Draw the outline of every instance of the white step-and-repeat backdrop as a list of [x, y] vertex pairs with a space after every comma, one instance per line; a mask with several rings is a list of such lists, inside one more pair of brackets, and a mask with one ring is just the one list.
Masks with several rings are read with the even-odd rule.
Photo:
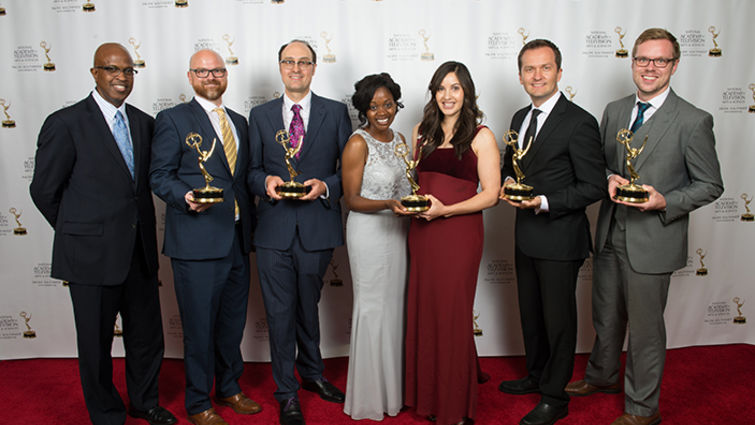
[[[517, 77], [516, 55], [526, 39], [549, 38], [561, 48], [564, 58], [560, 90], [599, 119], [607, 102], [633, 92], [629, 58], [616, 56], [621, 47], [631, 50], [635, 38], [645, 27], [667, 27], [680, 41], [683, 57], [671, 84], [678, 94], [714, 115], [717, 144], [726, 190], [720, 199], [692, 214], [687, 267], [674, 274], [666, 313], [670, 347], [706, 344], [755, 343], [755, 261], [755, 223], [745, 221], [748, 204], [755, 194], [755, 66], [752, 29], [755, 2], [748, 0], [607, 1], [603, 0], [422, 0], [129, 0], [0, 0], [0, 119], [0, 359], [76, 356], [75, 335], [68, 289], [49, 276], [53, 232], [35, 208], [28, 193], [38, 132], [47, 114], [85, 98], [95, 85], [89, 73], [95, 48], [106, 40], [123, 43], [143, 64], [128, 102], [151, 114], [191, 99], [192, 92], [185, 76], [190, 55], [200, 48], [213, 48], [229, 59], [229, 87], [224, 99], [227, 105], [243, 114], [283, 92], [276, 64], [278, 46], [295, 37], [307, 40], [317, 49], [319, 61], [312, 89], [320, 95], [348, 102], [355, 82], [367, 74], [387, 71], [402, 85], [405, 108], [398, 114], [394, 127], [406, 135], [420, 118], [430, 77], [440, 63], [452, 59], [466, 63], [473, 74], [486, 123], [500, 139], [515, 110], [529, 103]], [[513, 210], [504, 204], [485, 212], [486, 237], [475, 308], [476, 339], [481, 356], [523, 354], [513, 266]], [[340, 247], [326, 275], [321, 306], [322, 347], [324, 356], [342, 356], [348, 353], [352, 296], [346, 247]], [[245, 360], [263, 361], [269, 359], [267, 325], [254, 269], [243, 350]], [[162, 311], [168, 357], [182, 357], [182, 333], [168, 258], [162, 257], [160, 270]], [[586, 262], [579, 282], [579, 351], [589, 351], [594, 335], [590, 321], [591, 261]], [[164, 222], [164, 206], [158, 203], [158, 223]], [[116, 338], [114, 354], [123, 354], [122, 342]]]

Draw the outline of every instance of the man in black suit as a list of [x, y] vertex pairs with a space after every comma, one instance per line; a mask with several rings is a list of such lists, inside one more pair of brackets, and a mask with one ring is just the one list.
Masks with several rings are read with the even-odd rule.
[[[247, 168], [249, 163], [248, 128], [245, 118], [223, 105], [222, 96], [228, 86], [227, 71], [219, 54], [211, 50], [200, 50], [191, 57], [187, 77], [196, 94], [191, 101], [160, 112], [157, 116], [152, 150], [151, 185], [156, 195], [166, 202], [166, 226], [163, 253], [171, 259], [176, 294], [183, 327], [186, 383], [185, 406], [191, 423], [199, 425], [222, 425], [226, 423], [213, 408], [209, 395], [215, 383], [216, 403], [231, 407], [238, 414], [255, 414], [262, 408], [243, 393], [238, 383], [243, 371], [243, 361], [240, 350], [246, 318], [250, 277], [249, 254], [252, 248], [251, 237], [254, 224], [254, 202], [246, 187]], [[191, 132], [201, 136], [202, 142], [198, 149], [212, 153], [203, 164], [206, 170], [214, 179], [211, 184], [223, 190], [223, 202], [212, 204], [194, 198], [193, 189], [205, 187], [205, 180], [199, 166], [197, 148], [187, 145], [187, 137]]]
[[511, 128], [519, 132], [519, 148], [530, 148], [519, 164], [526, 178], [525, 183], [534, 187], [535, 198], [515, 202], [504, 197], [505, 188], [514, 183], [513, 147], [507, 146], [502, 173], [506, 177], [500, 197], [516, 208], [515, 258], [519, 304], [528, 375], [522, 379], [501, 382], [500, 391], [514, 394], [541, 393], [541, 402], [520, 421], [522, 425], [552, 424], [567, 415], [569, 398], [563, 389], [572, 375], [577, 328], [575, 288], [579, 269], [591, 250], [589, 225], [585, 212], [587, 206], [603, 197], [606, 190], [605, 168], [597, 122], [593, 116], [565, 98], [558, 90], [557, 84], [562, 75], [560, 51], [551, 41], [539, 39], [528, 42], [519, 53], [518, 61], [520, 81], [533, 104], [517, 111], [512, 120]]
[[55, 230], [51, 277], [68, 281], [74, 310], [81, 383], [92, 424], [124, 424], [126, 419], [126, 409], [112, 382], [112, 366], [111, 351], [116, 314], [120, 312], [123, 322], [123, 337], [126, 355], [126, 379], [130, 403], [129, 415], [147, 420], [151, 425], [176, 423], [176, 417], [158, 405], [158, 377], [164, 349], [157, 276], [158, 265], [154, 206], [148, 184], [150, 145], [154, 123], [152, 117], [124, 102], [132, 90], [135, 72], [129, 52], [121, 44], [107, 43], [97, 47], [91, 71], [97, 87], [86, 99], [52, 114], [45, 121], [39, 135], [34, 174], [30, 188], [33, 202]]
[[[249, 180], [251, 191], [259, 197], [259, 221], [254, 238], [259, 276], [269, 327], [273, 376], [277, 386], [275, 397], [280, 405], [280, 423], [286, 425], [305, 424], [297, 396], [299, 383], [294, 375], [294, 368], [298, 369], [304, 390], [317, 392], [323, 399], [343, 404], [345, 395], [323, 377], [324, 366], [319, 347], [320, 340], [318, 304], [324, 276], [335, 247], [343, 244], [340, 199], [342, 191], [339, 161], [344, 146], [351, 132], [351, 122], [344, 104], [311, 93], [310, 86], [316, 67], [316, 53], [306, 42], [295, 40], [282, 46], [278, 56], [280, 74], [285, 87], [284, 96], [251, 109], [249, 121], [252, 162]], [[283, 129], [290, 130], [292, 141], [303, 143], [300, 152], [290, 162], [301, 174], [295, 179], [311, 189], [301, 199], [283, 199], [275, 188], [289, 178], [284, 158], [284, 150], [275, 140], [276, 132]]]

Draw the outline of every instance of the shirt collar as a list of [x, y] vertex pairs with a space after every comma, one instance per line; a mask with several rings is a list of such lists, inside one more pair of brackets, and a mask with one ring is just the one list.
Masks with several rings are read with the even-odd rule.
[[113, 120], [115, 116], [117, 111], [121, 111], [121, 113], [127, 122], [126, 108], [126, 104], [124, 100], [120, 107], [117, 107], [103, 98], [95, 88], [92, 92], [93, 98], [99, 107], [101, 111], [108, 121], [109, 124]]
[[290, 111], [294, 104], [297, 104], [301, 106], [303, 110], [309, 111], [311, 103], [312, 95], [311, 89], [299, 102], [295, 102], [288, 97], [284, 91], [283, 97], [284, 105], [287, 111]]
[[668, 86], [663, 92], [657, 95], [648, 101], [644, 101], [640, 100], [636, 93], [635, 96], [635, 106], [639, 102], [648, 103], [656, 110], [660, 108], [663, 104], [667, 98], [670, 92], [670, 86]]
[[538, 107], [535, 107], [533, 103], [532, 108], [535, 109], [539, 109], [544, 115], [548, 115], [550, 113], [561, 96], [561, 92], [559, 91]]
[[213, 110], [219, 107], [224, 109], [225, 111], [225, 107], [221, 102], [221, 105], [216, 105], [210, 101], [198, 95], [195, 95], [194, 98], [201, 107], [208, 113], [213, 112]]

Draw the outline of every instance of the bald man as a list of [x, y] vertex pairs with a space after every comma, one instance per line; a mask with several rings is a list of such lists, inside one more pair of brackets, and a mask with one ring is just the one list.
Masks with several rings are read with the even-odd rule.
[[[150, 181], [154, 193], [167, 203], [163, 253], [171, 258], [175, 289], [183, 326], [186, 385], [185, 406], [191, 423], [199, 425], [221, 425], [226, 423], [214, 409], [209, 396], [215, 383], [216, 403], [230, 407], [238, 414], [252, 414], [260, 411], [261, 407], [243, 393], [238, 382], [244, 369], [240, 345], [245, 325], [250, 276], [249, 254], [252, 248], [252, 236], [255, 220], [255, 208], [253, 200], [246, 187], [247, 166], [249, 162], [248, 129], [245, 118], [223, 105], [222, 96], [227, 87], [228, 75], [222, 58], [213, 50], [199, 50], [191, 58], [187, 77], [196, 94], [191, 101], [163, 111], [157, 115], [153, 142]], [[203, 166], [213, 178], [212, 185], [223, 190], [223, 202], [210, 204], [194, 198], [192, 189], [205, 187], [205, 180], [198, 164], [198, 151], [187, 144], [186, 139], [189, 133], [198, 133], [202, 137], [201, 151], [210, 151], [214, 142], [216, 147]]]
[[97, 47], [91, 71], [96, 87], [87, 98], [71, 106], [55, 112], [46, 119], [39, 134], [34, 173], [30, 189], [33, 202], [55, 230], [51, 276], [68, 282], [74, 311], [81, 382], [87, 408], [92, 424], [125, 424], [126, 408], [112, 382], [112, 366], [111, 351], [116, 313], [122, 316], [126, 369], [126, 380], [130, 405], [128, 413], [153, 425], [169, 425], [176, 422], [176, 417], [158, 405], [158, 378], [164, 349], [157, 276], [158, 265], [154, 207], [148, 183], [150, 160], [150, 145], [154, 124], [153, 118], [125, 102], [132, 89], [136, 71], [128, 51], [121, 44], [107, 43]]

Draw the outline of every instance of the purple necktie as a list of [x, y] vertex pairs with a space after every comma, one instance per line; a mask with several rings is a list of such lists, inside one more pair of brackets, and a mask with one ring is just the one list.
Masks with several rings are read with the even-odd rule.
[[[289, 133], [291, 140], [291, 146], [295, 148], [297, 147], [304, 136], [305, 132], [303, 120], [300, 114], [301, 106], [297, 104], [292, 105], [293, 117], [289, 129]], [[296, 158], [299, 158], [300, 152], [296, 153]]]

